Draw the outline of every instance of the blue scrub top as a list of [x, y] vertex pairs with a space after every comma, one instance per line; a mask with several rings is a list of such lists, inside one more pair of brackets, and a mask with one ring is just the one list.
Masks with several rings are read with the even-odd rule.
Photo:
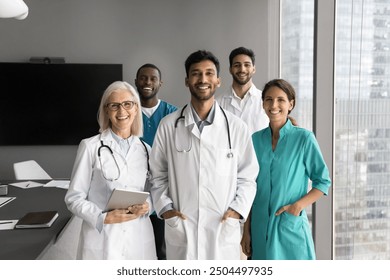
[[143, 132], [143, 136], [141, 139], [151, 146], [152, 146], [157, 129], [160, 122], [162, 118], [171, 113], [177, 110], [177, 107], [166, 102], [162, 100], [161, 100], [159, 105], [157, 109], [149, 119], [144, 113], [142, 113], [143, 119], [143, 126], [144, 131]]
[[260, 168], [257, 180], [257, 193], [252, 207], [251, 218], [252, 259], [288, 259], [292, 260], [301, 259], [315, 259], [314, 244], [308, 218], [304, 209], [299, 216], [295, 216], [285, 212], [279, 216], [275, 216], [276, 211], [285, 205], [292, 204], [308, 193], [308, 180], [312, 180], [312, 187], [321, 190], [326, 196], [331, 183], [328, 170], [323, 158], [318, 144], [313, 133], [300, 127], [293, 126], [289, 119], [281, 129], [278, 144], [273, 152], [272, 147], [272, 131], [269, 127], [254, 133], [252, 138]]
[[[177, 107], [162, 100], [160, 100], [160, 103], [158, 107], [155, 112], [154, 112], [150, 118], [148, 117], [143, 113], [142, 112], [143, 124], [143, 135], [141, 139], [152, 147], [152, 146], [158, 126], [162, 118], [163, 118], [167, 115], [177, 110]], [[154, 213], [153, 211], [152, 215], [156, 215], [155, 211]]]

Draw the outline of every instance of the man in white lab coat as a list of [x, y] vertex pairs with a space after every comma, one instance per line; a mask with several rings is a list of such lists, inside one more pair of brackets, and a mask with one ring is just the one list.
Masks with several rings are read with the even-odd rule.
[[252, 80], [253, 76], [256, 72], [255, 61], [255, 55], [252, 50], [244, 47], [239, 47], [233, 50], [232, 50], [229, 56], [229, 71], [233, 79], [232, 85], [225, 93], [217, 94], [216, 99], [223, 109], [231, 112], [242, 119], [247, 124], [251, 134], [264, 128], [268, 127], [269, 120], [263, 109], [262, 102], [262, 97], [261, 90], [257, 89]]
[[245, 221], [250, 210], [256, 191], [256, 179], [259, 169], [248, 128], [242, 120], [230, 113], [224, 111], [214, 99], [214, 93], [220, 85], [219, 70], [219, 60], [209, 51], [198, 51], [191, 54], [185, 62], [186, 74], [185, 83], [191, 94], [191, 102], [181, 109], [165, 117], [160, 123], [151, 152], [150, 160], [153, 186], [151, 192], [157, 215], [165, 220], [165, 235], [167, 254], [167, 259], [240, 259], [240, 224]]

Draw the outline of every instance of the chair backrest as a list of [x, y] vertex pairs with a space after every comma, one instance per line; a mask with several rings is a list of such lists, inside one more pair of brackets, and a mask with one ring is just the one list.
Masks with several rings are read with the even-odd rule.
[[14, 169], [15, 177], [18, 180], [37, 180], [52, 179], [50, 175], [34, 160], [27, 160], [29, 161], [18, 162], [13, 165]]

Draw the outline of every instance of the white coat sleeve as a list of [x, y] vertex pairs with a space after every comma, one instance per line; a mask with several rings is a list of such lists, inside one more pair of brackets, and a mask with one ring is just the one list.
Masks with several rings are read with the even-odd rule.
[[[153, 203], [151, 196], [152, 195], [149, 195], [146, 201], [148, 203], [149, 207], [148, 216], [149, 216], [155, 211]], [[150, 192], [151, 190], [152, 185], [151, 180], [147, 178], [145, 184], [145, 189], [143, 189], [147, 192]]]
[[155, 138], [153, 144], [150, 157], [150, 164], [152, 179], [151, 195], [152, 197], [154, 207], [157, 215], [161, 218], [161, 210], [165, 208], [173, 203], [171, 198], [169, 197], [169, 193], [168, 189], [169, 185], [168, 178], [168, 159], [167, 155], [168, 137], [168, 128], [161, 122], [157, 130]]
[[251, 137], [247, 128], [240, 138], [239, 153], [238, 165], [237, 170], [237, 185], [236, 196], [235, 198], [229, 207], [239, 213], [242, 217], [241, 222], [245, 222], [247, 218], [253, 203], [256, 193], [257, 186], [256, 181], [259, 171], [259, 167], [252, 141]]
[[93, 154], [84, 139], [80, 144], [77, 153], [76, 159], [74, 164], [71, 178], [69, 188], [65, 197], [65, 202], [68, 208], [71, 212], [91, 225], [101, 231], [103, 227], [103, 223], [106, 214], [103, 214], [101, 209], [95, 204], [87, 200], [87, 197], [90, 190], [93, 167]]
[[[150, 193], [151, 191], [152, 186], [151, 175], [147, 176], [144, 188], [144, 192], [145, 191]], [[149, 196], [146, 201], [149, 205], [149, 210], [148, 215], [150, 215], [155, 211], [154, 208], [153, 202], [151, 196], [152, 195], [149, 195]], [[147, 171], [151, 172], [150, 169], [150, 159], [151, 150], [150, 146], [146, 143], [145, 142], [145, 146], [147, 150], [147, 155], [148, 153], [149, 157], [147, 160], [149, 160], [149, 162], [146, 164], [149, 164], [149, 170]]]

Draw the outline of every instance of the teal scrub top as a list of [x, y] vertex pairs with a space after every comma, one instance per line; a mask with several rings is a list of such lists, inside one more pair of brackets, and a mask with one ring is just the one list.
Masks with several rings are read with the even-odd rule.
[[143, 121], [143, 136], [141, 139], [151, 146], [152, 146], [158, 126], [162, 118], [171, 113], [177, 110], [177, 107], [166, 102], [162, 100], [161, 100], [159, 105], [157, 109], [149, 119], [144, 113], [142, 113]]
[[[149, 119], [144, 113], [142, 113], [143, 123], [143, 136], [140, 138], [144, 141], [150, 146], [152, 146], [158, 126], [162, 118], [163, 118], [167, 115], [177, 110], [177, 107], [162, 100], [160, 100], [160, 103], [157, 109], [152, 115]], [[152, 215], [156, 215], [155, 211], [154, 213], [153, 211]]]
[[252, 207], [251, 218], [251, 231], [252, 259], [277, 260], [306, 260], [315, 259], [314, 243], [306, 211], [302, 210], [299, 216], [292, 215], [285, 211], [279, 217], [274, 214], [283, 206], [292, 204], [308, 193], [308, 180], [312, 180], [312, 187], [318, 189], [327, 195], [331, 183], [328, 170], [315, 137], [313, 133], [300, 127], [293, 126], [289, 119], [286, 123], [282, 128], [277, 146], [273, 152], [272, 147], [272, 131], [269, 127], [254, 133], [252, 138], [260, 168], [257, 180], [257, 193]]

